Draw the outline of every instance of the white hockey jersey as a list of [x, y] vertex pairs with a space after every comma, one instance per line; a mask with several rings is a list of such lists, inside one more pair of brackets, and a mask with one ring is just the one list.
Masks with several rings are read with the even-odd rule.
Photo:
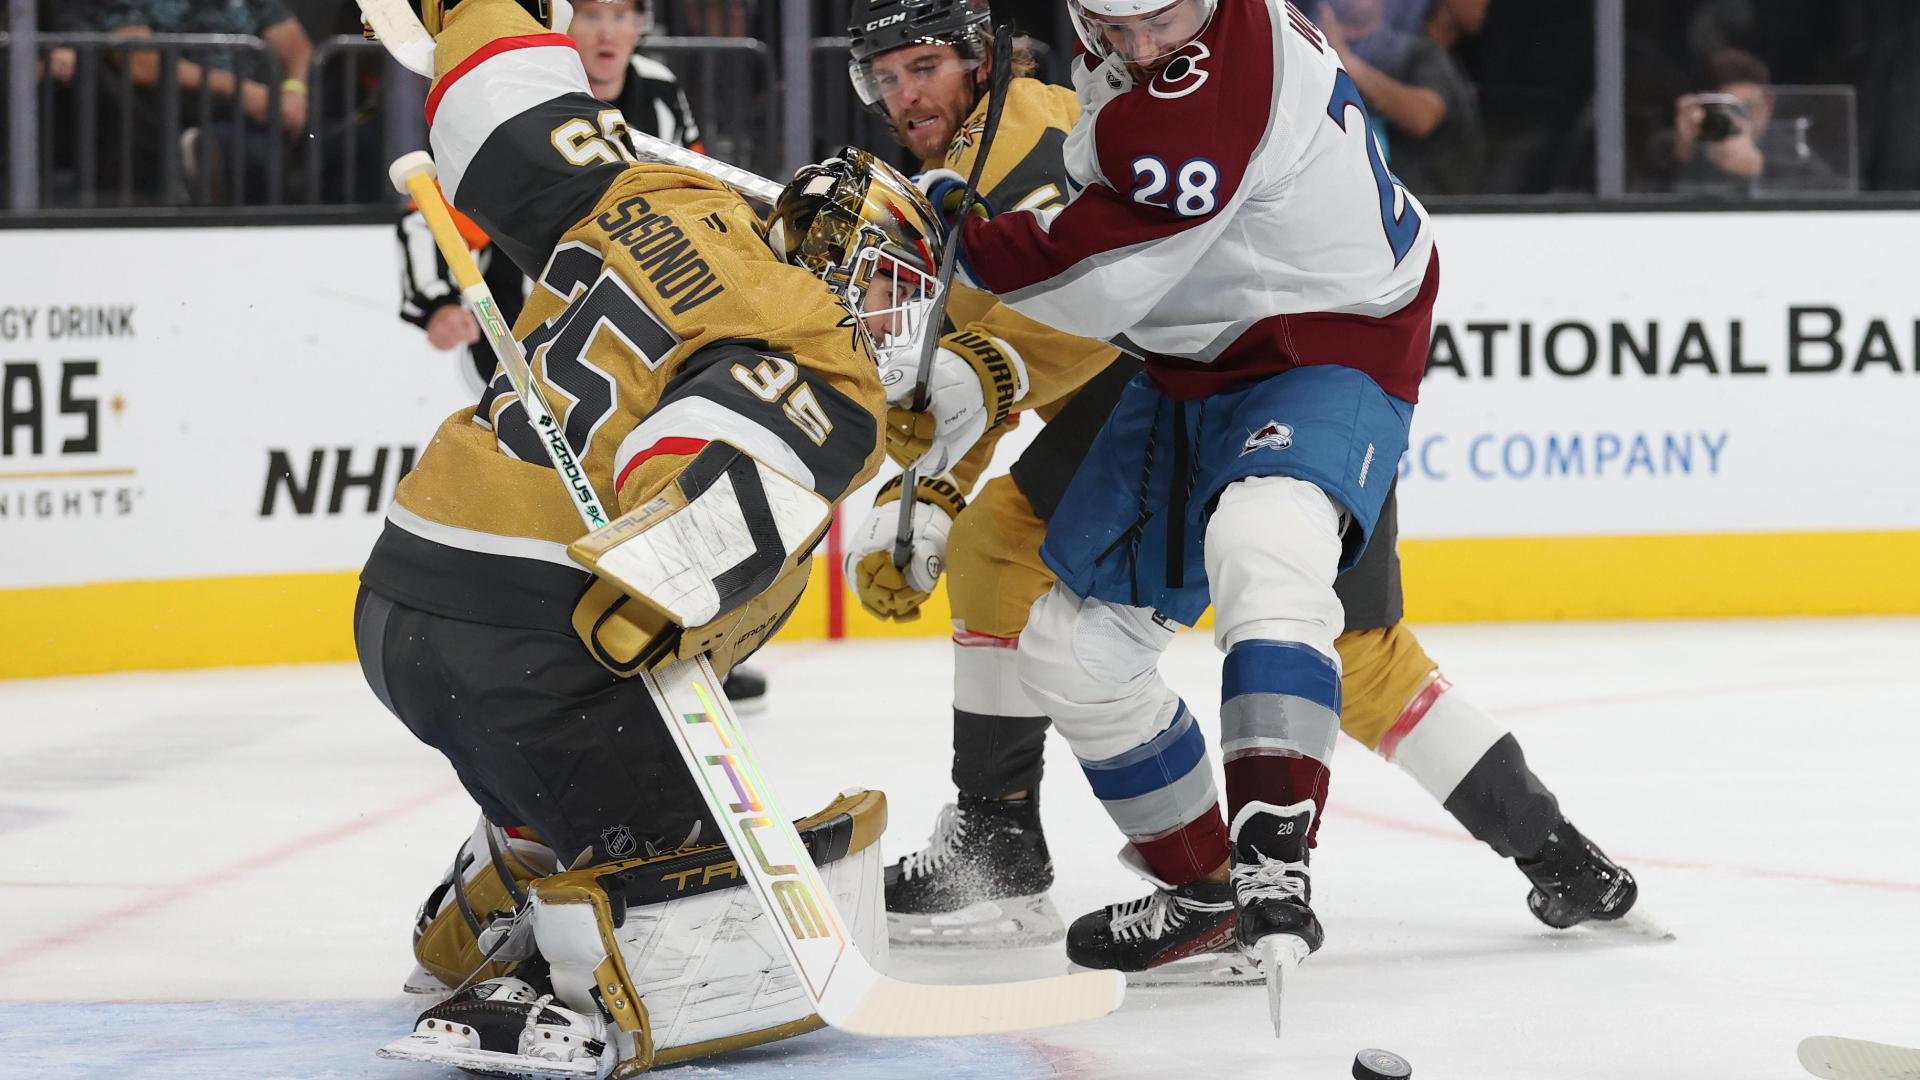
[[1389, 173], [1356, 88], [1316, 26], [1285, 0], [1222, 0], [1207, 30], [1149, 79], [1137, 82], [1120, 62], [1074, 61], [1083, 112], [1066, 145], [1068, 169], [1079, 190], [1064, 209], [1020, 212], [965, 223], [964, 258], [969, 276], [1023, 314], [1078, 335], [1107, 339], [1142, 356], [1164, 393], [1190, 399], [1256, 377], [1307, 364], [1337, 364], [1363, 370], [1395, 397], [1415, 402], [1426, 358], [1439, 269], [1425, 210]]

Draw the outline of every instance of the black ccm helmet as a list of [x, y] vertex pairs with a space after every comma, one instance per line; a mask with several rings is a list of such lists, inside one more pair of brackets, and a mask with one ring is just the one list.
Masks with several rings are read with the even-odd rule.
[[884, 114], [883, 92], [872, 76], [872, 60], [883, 53], [914, 44], [941, 44], [955, 46], [963, 60], [976, 67], [991, 53], [992, 26], [989, 0], [854, 0], [848, 30], [851, 52], [850, 77], [857, 94], [869, 109]]

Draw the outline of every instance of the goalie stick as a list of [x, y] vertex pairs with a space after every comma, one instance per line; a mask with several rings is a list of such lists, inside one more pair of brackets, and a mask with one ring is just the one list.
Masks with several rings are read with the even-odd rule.
[[[975, 1035], [1051, 1026], [1105, 1015], [1117, 1008], [1124, 994], [1124, 978], [1116, 972], [1089, 972], [1014, 983], [950, 986], [907, 983], [878, 973], [860, 952], [788, 816], [778, 808], [706, 656], [641, 675], [714, 820], [718, 822], [747, 886], [753, 890], [817, 1014], [835, 1028], [868, 1035], [912, 1037]], [[589, 531], [606, 524], [608, 515], [565, 440], [556, 419], [451, 217], [428, 154], [416, 151], [396, 161], [389, 172], [397, 188], [412, 195], [535, 428]]]
[[[964, 220], [979, 197], [978, 189], [1003, 111], [1012, 69], [1012, 29], [1003, 25], [996, 30], [992, 54], [993, 69], [988, 90], [989, 99], [979, 144], [961, 200], [954, 214], [955, 224], [936, 276], [940, 290], [930, 311], [918, 364], [911, 406], [913, 411], [922, 412], [929, 406], [931, 369], [944, 323], [945, 311], [961, 247]], [[917, 464], [904, 469], [897, 529], [891, 558], [896, 569], [904, 571], [911, 558], [915, 492], [919, 478]]]
[[1798, 1061], [1809, 1073], [1824, 1080], [1920, 1080], [1920, 1050], [1867, 1041], [1829, 1036], [1816, 1036], [1803, 1039], [1797, 1049]]

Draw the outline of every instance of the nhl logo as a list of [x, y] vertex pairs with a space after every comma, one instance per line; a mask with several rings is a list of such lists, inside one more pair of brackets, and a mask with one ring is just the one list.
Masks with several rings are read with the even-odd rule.
[[1293, 443], [1293, 429], [1288, 425], [1271, 420], [1248, 437], [1243, 447], [1242, 456], [1262, 448], [1269, 448], [1277, 450], [1287, 450]]
[[618, 859], [629, 858], [638, 852], [638, 844], [634, 835], [627, 826], [621, 825], [604, 829], [601, 834], [603, 845], [609, 856]]

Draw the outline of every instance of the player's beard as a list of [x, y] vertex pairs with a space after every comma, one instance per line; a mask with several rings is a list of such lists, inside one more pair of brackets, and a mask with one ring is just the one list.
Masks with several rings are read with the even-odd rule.
[[929, 162], [943, 159], [965, 116], [959, 106], [949, 106], [940, 109], [923, 123], [913, 126], [905, 116], [894, 122], [896, 134], [912, 155], [918, 160]]

